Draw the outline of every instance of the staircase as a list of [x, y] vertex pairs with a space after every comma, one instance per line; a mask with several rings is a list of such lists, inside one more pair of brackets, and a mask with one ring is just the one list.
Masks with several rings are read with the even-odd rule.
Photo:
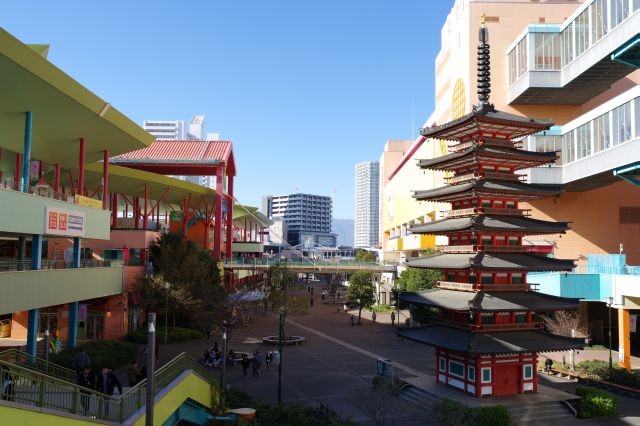
[[[122, 423], [138, 412], [145, 405], [147, 380], [144, 380], [120, 396], [110, 396], [78, 386], [75, 382], [75, 372], [55, 365], [35, 357], [28, 357], [24, 352], [13, 350], [0, 353], [0, 384], [10, 379], [14, 385], [4, 390], [0, 389], [0, 398], [5, 401], [61, 414], [70, 414], [83, 417], [112, 423]], [[217, 380], [203, 366], [184, 352], [155, 371], [155, 396], [185, 372], [192, 371], [212, 388], [217, 386]]]
[[435, 396], [419, 388], [409, 384], [405, 384], [401, 389], [400, 397], [415, 405], [423, 407], [429, 407], [435, 402], [439, 399]]
[[520, 405], [506, 407], [511, 416], [512, 424], [516, 426], [525, 425], [538, 425], [542, 426], [553, 425], [563, 425], [578, 424], [578, 420], [570, 409], [561, 401], [550, 401], [548, 402], [540, 402], [532, 404]]

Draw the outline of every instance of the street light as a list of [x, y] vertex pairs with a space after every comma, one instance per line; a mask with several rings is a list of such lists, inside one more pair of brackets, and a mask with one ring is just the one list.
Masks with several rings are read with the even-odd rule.
[[613, 297], [609, 296], [607, 299], [608, 312], [609, 320], [608, 332], [609, 336], [609, 369], [612, 369], [612, 334], [611, 313], [611, 307], [613, 303]]
[[359, 298], [356, 299], [358, 305], [359, 311], [358, 321], [358, 325], [361, 325], [361, 299]]
[[166, 300], [165, 321], [165, 327], [164, 340], [164, 344], [167, 344], [168, 340], [168, 320], [169, 298], [169, 293], [171, 285], [169, 282], [165, 282], [164, 287], [166, 291]]

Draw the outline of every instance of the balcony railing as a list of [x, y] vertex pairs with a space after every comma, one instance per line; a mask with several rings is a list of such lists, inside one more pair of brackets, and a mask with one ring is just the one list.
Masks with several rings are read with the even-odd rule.
[[448, 218], [464, 216], [468, 216], [476, 214], [508, 215], [509, 216], [530, 216], [530, 209], [501, 208], [481, 207], [475, 207], [473, 208], [458, 209], [446, 211], [444, 213], [445, 218]]
[[522, 180], [526, 177], [524, 175], [514, 174], [513, 173], [499, 172], [485, 171], [481, 173], [482, 177], [489, 179], [504, 180], [515, 181]]
[[448, 245], [444, 246], [437, 246], [437, 251], [453, 253], [460, 253], [475, 252], [477, 246], [473, 245]]
[[527, 252], [527, 247], [518, 245], [517, 246], [505, 245], [490, 245], [480, 244], [478, 245], [449, 245], [437, 246], [437, 250], [442, 252], [455, 253], [489, 252], [516, 253]]
[[538, 284], [534, 283], [520, 283], [522, 284], [515, 283], [497, 284], [469, 283], [442, 281], [438, 281], [438, 287], [446, 289], [451, 289], [469, 291], [483, 290], [486, 291], [525, 291], [534, 290]]
[[438, 318], [433, 322], [453, 327], [470, 330], [489, 332], [490, 331], [501, 331], [524, 330], [537, 330], [543, 328], [542, 323], [537, 322], [525, 323], [511, 323], [497, 324], [493, 323], [489, 324], [480, 324], [458, 321], [450, 319]]
[[[21, 271], [25, 271], [32, 270], [32, 263], [31, 259], [27, 259], [23, 260], [0, 260], [0, 272]], [[80, 268], [118, 267], [124, 266], [124, 262], [121, 260], [113, 260], [107, 259], [103, 260], [89, 259], [84, 259], [80, 261]], [[63, 269], [73, 269], [73, 261], [42, 259], [40, 270]]]
[[478, 177], [478, 175], [474, 173], [468, 173], [468, 174], [453, 176], [445, 177], [446, 182], [449, 184], [456, 184], [469, 181], [474, 179]]
[[[28, 187], [28, 193], [34, 195], [58, 200], [70, 203], [75, 205], [75, 200], [74, 196], [67, 194], [53, 191], [53, 189], [47, 185], [36, 185]], [[22, 187], [20, 183], [16, 183], [13, 179], [7, 179], [0, 181], [0, 189], [9, 190], [19, 192], [21, 192]]]

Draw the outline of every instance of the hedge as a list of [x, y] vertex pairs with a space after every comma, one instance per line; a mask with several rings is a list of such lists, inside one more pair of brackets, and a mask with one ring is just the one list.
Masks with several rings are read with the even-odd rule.
[[[204, 334], [200, 331], [188, 328], [174, 327], [176, 328], [170, 327], [168, 330], [168, 343], [175, 343], [199, 339], [204, 337]], [[124, 340], [128, 342], [139, 344], [147, 344], [147, 331], [146, 327], [141, 327], [125, 336]], [[159, 343], [164, 343], [164, 328], [161, 326], [156, 329], [156, 338]]]
[[580, 418], [605, 417], [615, 416], [617, 413], [617, 399], [612, 393], [602, 390], [585, 386], [578, 386], [576, 390], [576, 394], [583, 397], [580, 403], [578, 414]]
[[110, 367], [116, 370], [124, 366], [133, 360], [137, 358], [138, 352], [137, 346], [131, 343], [116, 341], [104, 341], [94, 341], [71, 348], [67, 347], [59, 353], [50, 355], [49, 360], [54, 363], [70, 369], [74, 369], [73, 363], [73, 359], [76, 354], [80, 352], [80, 348], [84, 348], [90, 359], [91, 367], [94, 371], [98, 371], [104, 367]]
[[454, 401], [444, 398], [436, 403], [433, 410], [435, 418], [439, 425], [446, 426], [507, 426], [511, 425], [511, 421], [509, 413], [505, 407], [501, 406], [471, 407], [467, 407]]
[[627, 370], [616, 365], [609, 369], [608, 362], [597, 360], [586, 360], [576, 364], [576, 371], [578, 372], [599, 380], [634, 388], [640, 388], [640, 371], [633, 371]]

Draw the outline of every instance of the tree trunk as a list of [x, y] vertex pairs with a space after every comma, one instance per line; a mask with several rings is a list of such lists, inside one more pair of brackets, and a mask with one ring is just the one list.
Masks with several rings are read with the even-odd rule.
[[362, 324], [361, 323], [361, 318], [362, 306], [359, 306], [358, 322], [358, 325]]

